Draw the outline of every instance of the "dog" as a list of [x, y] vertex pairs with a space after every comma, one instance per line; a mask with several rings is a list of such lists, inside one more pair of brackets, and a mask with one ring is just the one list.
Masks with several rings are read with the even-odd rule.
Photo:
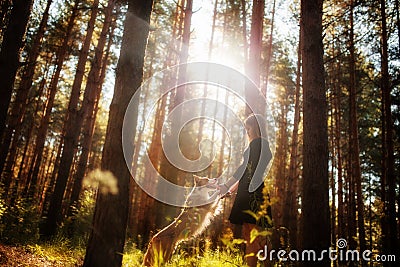
[[[194, 174], [194, 183], [195, 185], [186, 198], [186, 203], [182, 211], [175, 220], [152, 237], [148, 245], [143, 261], [143, 266], [161, 266], [170, 260], [176, 248], [181, 242], [186, 241], [201, 234], [210, 223], [212, 219], [220, 212], [222, 208], [220, 204], [221, 194], [220, 196], [216, 179], [212, 179], [196, 176]], [[210, 201], [210, 203], [197, 207], [188, 207], [192, 203], [198, 203], [199, 199], [204, 199], [205, 195]]]

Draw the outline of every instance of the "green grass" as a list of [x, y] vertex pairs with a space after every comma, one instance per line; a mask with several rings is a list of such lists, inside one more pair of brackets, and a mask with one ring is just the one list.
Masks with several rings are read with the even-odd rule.
[[[8, 253], [7, 257], [9, 261], [15, 263], [13, 266], [41, 266], [70, 267], [81, 266], [85, 255], [85, 248], [81, 246], [74, 246], [66, 239], [58, 239], [51, 242], [38, 244], [32, 244], [15, 247], [12, 253]], [[198, 253], [189, 253], [182, 249], [178, 249], [171, 259], [167, 264], [163, 264], [163, 267], [173, 267], [177, 266], [186, 267], [194, 266], [199, 267], [219, 267], [226, 266], [231, 267], [246, 266], [243, 262], [242, 255], [237, 251], [230, 251], [224, 247], [224, 249], [212, 250], [208, 248], [204, 252]], [[123, 262], [122, 266], [127, 267], [140, 267], [143, 260], [143, 252], [134, 245], [127, 245], [123, 258]]]
[[[172, 258], [168, 263], [162, 266], [169, 267], [186, 267], [190, 266], [203, 267], [216, 267], [223, 266], [234, 267], [243, 266], [246, 264], [243, 263], [242, 256], [239, 252], [231, 252], [223, 249], [214, 251], [208, 248], [205, 252], [192, 255], [190, 255], [186, 252], [178, 249], [174, 254]], [[127, 248], [125, 253], [124, 253], [122, 266], [127, 267], [137, 267], [141, 265], [143, 258], [143, 252], [134, 246], [134, 245], [128, 248]]]
[[222, 251], [217, 250], [217, 251], [208, 250], [202, 255], [195, 255], [189, 256], [182, 254], [178, 254], [174, 255], [170, 262], [165, 266], [167, 267], [180, 266], [184, 267], [185, 266], [213, 267], [226, 266], [245, 266], [242, 260], [242, 256], [238, 253], [230, 253], [226, 251], [222, 250]]
[[143, 252], [137, 248], [135, 244], [131, 245], [127, 245], [125, 248], [125, 252], [126, 251], [123, 256], [123, 261], [122, 266], [126, 267], [130, 267], [141, 266], [141, 265], [143, 258]]
[[44, 259], [49, 262], [62, 265], [67, 267], [70, 266], [78, 266], [82, 265], [85, 253], [85, 248], [81, 247], [73, 246], [71, 244], [68, 240], [64, 239], [60, 239], [50, 243], [46, 243], [30, 245], [26, 246], [29, 251], [33, 254], [39, 257]]

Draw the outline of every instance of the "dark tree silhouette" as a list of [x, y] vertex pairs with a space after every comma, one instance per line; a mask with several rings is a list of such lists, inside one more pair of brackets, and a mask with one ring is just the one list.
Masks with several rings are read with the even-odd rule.
[[33, 0], [27, 0], [25, 1], [13, 1], [12, 9], [9, 21], [3, 37], [0, 53], [0, 79], [2, 84], [1, 86], [0, 111], [0, 138], [2, 137], [6, 124], [6, 120], [14, 83], [17, 71], [20, 66], [19, 58], [21, 49], [23, 45], [23, 41], [32, 7]]
[[[302, 205], [301, 234], [302, 249], [315, 250], [317, 253], [330, 246], [329, 190], [328, 165], [327, 105], [325, 87], [323, 57], [322, 28], [322, 8], [323, 0], [301, 0], [301, 15], [303, 75], [303, 89], [304, 93], [303, 110], [303, 127], [304, 131], [303, 158]], [[305, 261], [303, 266], [330, 266], [330, 262], [328, 256], [324, 261]]]

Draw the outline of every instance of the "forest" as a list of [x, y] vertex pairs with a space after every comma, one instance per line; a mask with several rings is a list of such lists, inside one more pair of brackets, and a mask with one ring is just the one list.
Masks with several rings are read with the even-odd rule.
[[[0, 173], [0, 266], [82, 266], [86, 267], [153, 266], [248, 266], [246, 248], [258, 237], [265, 237], [275, 251], [275, 256], [263, 261], [258, 255], [258, 266], [399, 266], [400, 258], [400, 0], [67, 0], [0, 0]], [[246, 138], [245, 119], [252, 114], [262, 114], [266, 120], [268, 142], [273, 156], [263, 177], [264, 195], [263, 212], [251, 216], [267, 218], [270, 226], [264, 231], [251, 230], [249, 242], [241, 237], [242, 225], [230, 223], [230, 213], [235, 200], [235, 192], [204, 202], [191, 203], [200, 184], [194, 177], [206, 177], [220, 185], [213, 187], [220, 190], [242, 161], [249, 142]], [[168, 225], [176, 230], [164, 240], [157, 234], [168, 230]], [[157, 242], [164, 244], [153, 256], [149, 251]], [[153, 258], [148, 265], [145, 258], [151, 254]]]

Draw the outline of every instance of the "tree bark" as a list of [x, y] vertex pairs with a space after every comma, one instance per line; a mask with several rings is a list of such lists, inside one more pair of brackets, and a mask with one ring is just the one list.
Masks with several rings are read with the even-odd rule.
[[[130, 172], [126, 163], [122, 149], [122, 129], [123, 119], [130, 100], [142, 81], [145, 50], [149, 31], [149, 24], [153, 1], [129, 0], [128, 5], [128, 11], [126, 16], [120, 56], [117, 67], [114, 94], [110, 109], [109, 121], [103, 153], [102, 164], [102, 169], [110, 171], [116, 178], [118, 183], [118, 190], [117, 194], [107, 193], [99, 193], [97, 197], [92, 229], [87, 248], [83, 267], [100, 266], [114, 267], [121, 266], [128, 217]], [[132, 132], [128, 138], [133, 141], [136, 127], [136, 120], [131, 123]], [[133, 142], [126, 149], [134, 151]]]
[[[303, 132], [304, 136], [303, 153], [302, 209], [301, 230], [301, 235], [302, 249], [314, 249], [320, 255], [321, 251], [328, 248], [330, 244], [329, 190], [328, 163], [327, 111], [323, 58], [322, 27], [322, 10], [323, 0], [302, 0], [301, 3], [302, 56], [303, 66], [303, 94], [304, 98], [303, 103]], [[314, 261], [304, 262], [302, 266], [330, 266], [330, 262], [327, 257], [322, 261]]]

